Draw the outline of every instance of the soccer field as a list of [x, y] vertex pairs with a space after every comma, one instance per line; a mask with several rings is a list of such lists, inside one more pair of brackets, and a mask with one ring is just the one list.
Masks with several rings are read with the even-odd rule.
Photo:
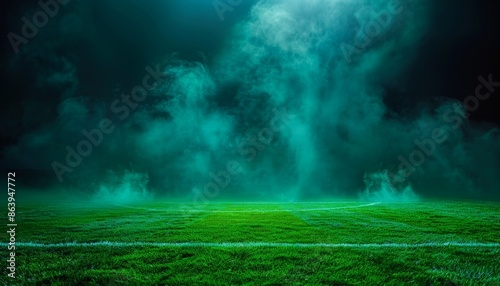
[[[76, 285], [80, 284], [111, 285], [319, 285], [500, 285], [500, 204], [476, 202], [436, 202], [404, 204], [345, 202], [291, 203], [211, 203], [200, 210], [183, 211], [180, 204], [160, 202], [129, 206], [90, 207], [81, 205], [26, 205], [17, 209], [18, 225], [16, 231], [16, 278], [20, 285]], [[2, 276], [2, 284], [6, 283], [6, 267]]]

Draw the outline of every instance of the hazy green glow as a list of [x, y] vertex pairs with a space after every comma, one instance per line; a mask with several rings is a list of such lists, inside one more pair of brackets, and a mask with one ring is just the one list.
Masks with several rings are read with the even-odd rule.
[[[173, 56], [162, 62], [167, 79], [134, 109], [123, 103], [119, 106], [130, 113], [122, 122], [109, 106], [123, 90], [117, 87], [114, 94], [97, 103], [80, 93], [77, 72], [69, 59], [55, 57], [54, 64], [59, 71], [40, 78], [40, 83], [67, 87], [57, 110], [58, 120], [21, 138], [18, 145], [9, 149], [6, 156], [27, 165], [34, 158], [23, 155], [36, 153], [44, 168], [65, 155], [65, 145], [73, 145], [81, 139], [81, 130], [96, 127], [102, 118], [111, 117], [118, 128], [78, 167], [67, 175], [67, 190], [94, 195], [95, 200], [127, 202], [163, 196], [198, 200], [201, 194], [205, 200], [228, 197], [290, 201], [322, 197], [361, 196], [365, 199], [397, 201], [416, 200], [418, 194], [431, 195], [435, 193], [453, 195], [457, 193], [490, 194], [499, 184], [498, 159], [490, 154], [498, 149], [498, 132], [471, 129], [463, 117], [463, 111], [453, 107], [454, 102], [445, 100], [434, 110], [410, 108], [413, 114], [395, 116], [384, 101], [388, 95], [385, 86], [395, 86], [404, 91], [405, 73], [419, 47], [419, 42], [429, 31], [428, 20], [433, 7], [432, 1], [402, 1], [399, 10], [382, 0], [338, 0], [292, 1], [262, 0], [255, 3], [246, 16], [231, 27], [219, 49], [210, 54], [210, 59], [186, 60]], [[448, 137], [406, 181], [393, 183], [386, 179], [387, 169], [395, 174], [402, 158], [407, 160], [417, 147], [414, 141], [431, 137], [437, 127]], [[374, 21], [384, 21], [380, 32], [368, 38], [366, 46], [360, 47], [361, 34]], [[347, 45], [356, 46], [357, 52], [347, 59], [343, 48]], [[226, 178], [229, 166], [235, 166], [239, 173]], [[146, 17], [142, 14], [133, 20], [143, 23]], [[134, 11], [126, 6], [121, 12]], [[75, 34], [82, 28], [75, 24]], [[279, 121], [279, 129], [272, 124]], [[206, 38], [209, 47], [212, 39]]]

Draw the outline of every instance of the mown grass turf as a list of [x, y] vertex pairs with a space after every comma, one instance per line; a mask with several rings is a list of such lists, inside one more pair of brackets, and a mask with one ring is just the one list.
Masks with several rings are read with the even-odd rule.
[[[109, 241], [124, 242], [275, 242], [298, 243], [409, 243], [444, 242], [485, 242], [500, 243], [500, 217], [499, 204], [463, 202], [426, 202], [411, 204], [381, 204], [356, 208], [361, 203], [321, 203], [251, 204], [213, 203], [199, 211], [182, 212], [179, 204], [156, 203], [144, 205], [92, 208], [79, 206], [43, 205], [22, 206], [18, 211], [17, 241], [45, 243]], [[18, 281], [25, 285], [84, 284], [107, 285], [167, 284], [172, 285], [232, 285], [237, 284], [260, 285], [373, 285], [379, 284], [396, 285], [406, 284], [427, 285], [500, 285], [499, 248], [437, 247], [406, 248], [246, 247], [160, 247], [146, 246], [115, 247], [95, 246], [91, 247], [57, 247], [51, 248], [19, 247], [16, 254]], [[0, 282], [7, 282], [5, 267]]]

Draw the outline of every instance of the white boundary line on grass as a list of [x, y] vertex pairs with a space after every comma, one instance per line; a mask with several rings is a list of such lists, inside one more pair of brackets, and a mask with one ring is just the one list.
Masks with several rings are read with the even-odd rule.
[[260, 213], [281, 212], [296, 212], [317, 211], [325, 211], [329, 210], [346, 209], [358, 208], [371, 206], [375, 205], [380, 204], [380, 202], [377, 202], [373, 203], [361, 205], [351, 206], [338, 207], [330, 208], [323, 208], [301, 209], [300, 208], [294, 209], [286, 209], [264, 210], [218, 210], [210, 211], [208, 212], [225, 213], [256, 213], [254, 212]]
[[[102, 242], [80, 242], [58, 243], [50, 243], [48, 244], [32, 242], [16, 242], [16, 246], [23, 247], [48, 248], [71, 247], [223, 247], [227, 248], [264, 247], [278, 247], [301, 248], [315, 247], [336, 248], [414, 248], [437, 247], [455, 247], [478, 248], [500, 248], [500, 243], [459, 242], [444, 242], [440, 243], [436, 242], [422, 243], [369, 243], [363, 244], [341, 243], [279, 243], [257, 242], [224, 242], [218, 243], [196, 242], [119, 242], [100, 241]], [[5, 247], [9, 244], [0, 242], [0, 246]]]
[[175, 212], [196, 212], [219, 213], [261, 213], [284, 212], [296, 212], [319, 211], [324, 211], [342, 209], [351, 209], [358, 208], [367, 207], [380, 204], [382, 202], [376, 202], [367, 204], [360, 205], [348, 206], [328, 208], [319, 208], [299, 209], [301, 208], [293, 209], [283, 209], [261, 210], [258, 209], [252, 210], [195, 210], [197, 209], [191, 210], [167, 209], [144, 208], [116, 204], [116, 206], [135, 209], [142, 209], [150, 211]]

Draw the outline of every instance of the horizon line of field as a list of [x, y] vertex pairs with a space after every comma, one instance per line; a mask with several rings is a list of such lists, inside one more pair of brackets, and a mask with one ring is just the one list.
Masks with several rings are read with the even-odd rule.
[[344, 209], [352, 209], [372, 206], [377, 205], [382, 203], [380, 202], [373, 202], [373, 203], [358, 205], [337, 207], [327, 208], [321, 208], [299, 209], [277, 209], [263, 210], [259, 209], [237, 210], [222, 210], [214, 209], [210, 210], [198, 209], [191, 210], [187, 209], [180, 210], [176, 209], [167, 209], [149, 208], [137, 207], [115, 204], [113, 205], [120, 207], [135, 209], [146, 210], [150, 211], [171, 212], [181, 212], [204, 213], [261, 213], [284, 212], [296, 212], [319, 211], [324, 211]]
[[[463, 242], [450, 242], [404, 243], [367, 243], [363, 244], [349, 243], [282, 243], [256, 242], [222, 242], [218, 243], [202, 242], [118, 242], [103, 241], [99, 242], [79, 242], [57, 243], [48, 243], [48, 244], [32, 242], [16, 242], [16, 246], [21, 247], [50, 248], [77, 247], [155, 247], [224, 247], [228, 248], [263, 247], [279, 247], [302, 248], [313, 247], [336, 248], [416, 248], [455, 247], [478, 248], [500, 248], [500, 243]], [[5, 247], [9, 245], [6, 243], [0, 243], [0, 246]]]

